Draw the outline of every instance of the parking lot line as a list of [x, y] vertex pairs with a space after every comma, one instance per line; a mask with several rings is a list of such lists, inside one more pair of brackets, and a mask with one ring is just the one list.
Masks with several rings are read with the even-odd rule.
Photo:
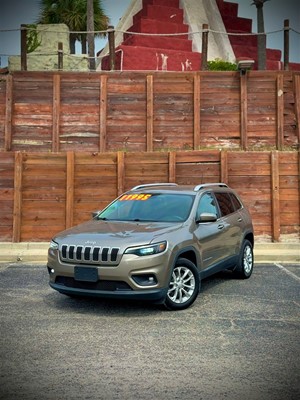
[[300, 277], [295, 274], [294, 273], [290, 271], [282, 265], [278, 263], [273, 264], [276, 266], [280, 269], [284, 271], [284, 272], [292, 277], [297, 280], [300, 281]]

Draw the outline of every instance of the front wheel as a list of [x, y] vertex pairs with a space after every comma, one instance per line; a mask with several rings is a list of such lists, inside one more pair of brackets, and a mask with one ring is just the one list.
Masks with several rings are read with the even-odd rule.
[[253, 271], [254, 260], [253, 253], [253, 247], [249, 240], [245, 240], [243, 243], [240, 254], [238, 263], [234, 271], [235, 275], [240, 278], [245, 279], [249, 278], [251, 275]]
[[164, 304], [167, 309], [172, 310], [182, 310], [188, 308], [196, 299], [199, 292], [200, 284], [199, 272], [196, 266], [192, 262], [188, 260], [183, 258], [179, 258], [176, 263], [172, 272], [166, 299]]

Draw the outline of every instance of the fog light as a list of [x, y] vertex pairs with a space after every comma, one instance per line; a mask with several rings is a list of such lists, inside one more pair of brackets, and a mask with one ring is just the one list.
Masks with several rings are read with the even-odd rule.
[[141, 286], [152, 286], [157, 284], [157, 280], [154, 274], [139, 274], [141, 275], [136, 275], [132, 276], [132, 277], [136, 284], [140, 285]]
[[50, 272], [53, 274], [55, 273], [53, 272], [55, 272], [53, 268], [52, 268]]

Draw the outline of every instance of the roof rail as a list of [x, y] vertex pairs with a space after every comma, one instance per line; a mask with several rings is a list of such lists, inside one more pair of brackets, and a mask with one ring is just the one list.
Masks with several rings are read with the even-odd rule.
[[149, 184], [144, 184], [138, 185], [132, 188], [131, 190], [135, 190], [149, 187], [156, 186], [179, 186], [175, 183], [153, 183]]
[[221, 187], [225, 187], [229, 188], [227, 187], [229, 186], [224, 183], [208, 183], [204, 184], [200, 184], [194, 187], [194, 191], [198, 191], [202, 189], [203, 188], [214, 186]]

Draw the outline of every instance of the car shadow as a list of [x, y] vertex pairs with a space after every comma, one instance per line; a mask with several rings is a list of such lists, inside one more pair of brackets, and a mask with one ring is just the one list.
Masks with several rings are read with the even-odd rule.
[[[104, 298], [85, 296], [70, 296], [59, 293], [55, 291], [51, 291], [45, 296], [44, 300], [52, 309], [61, 310], [73, 313], [78, 313], [91, 314], [103, 316], [123, 317], [127, 315], [131, 317], [144, 317], [153, 314], [170, 312], [163, 305], [154, 303], [147, 301], [127, 300]], [[234, 279], [234, 274], [230, 271], [224, 271], [202, 280], [199, 296], [201, 297], [201, 293], [208, 293], [214, 290], [215, 287], [221, 285], [226, 281]], [[193, 308], [193, 307], [178, 312], [187, 312]]]

